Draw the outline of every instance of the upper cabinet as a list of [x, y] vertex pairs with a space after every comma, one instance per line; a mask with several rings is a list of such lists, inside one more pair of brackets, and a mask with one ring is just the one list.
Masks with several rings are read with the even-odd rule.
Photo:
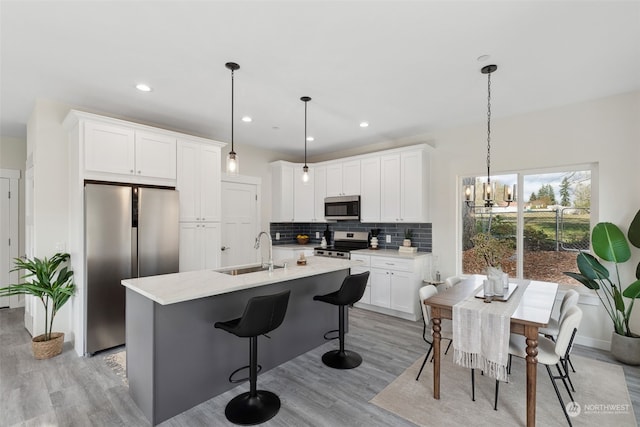
[[[94, 114], [71, 110], [64, 121], [64, 126], [69, 130], [70, 136], [69, 142], [71, 162], [78, 165], [78, 176], [85, 180], [93, 180], [148, 185], [176, 187], [181, 163], [178, 159], [178, 141], [186, 140], [198, 144], [208, 145], [210, 152], [200, 151], [200, 161], [209, 165], [204, 169], [193, 164], [189, 166], [196, 168], [190, 172], [202, 174], [196, 179], [220, 184], [220, 148], [227, 144], [216, 141]], [[211, 216], [211, 205], [205, 209], [206, 216]], [[219, 209], [219, 196], [215, 200], [215, 209]], [[202, 191], [216, 191], [219, 195], [219, 188]]]
[[380, 195], [381, 207], [380, 222], [429, 222], [429, 215], [430, 159], [426, 149], [414, 149], [381, 155], [380, 162], [381, 190]]
[[305, 183], [302, 178], [303, 174], [303, 165], [296, 165], [294, 168], [294, 215], [293, 217], [295, 222], [313, 222], [315, 213], [314, 204], [314, 191], [315, 171], [313, 167], [309, 167], [309, 180]]
[[363, 158], [361, 161], [360, 173], [361, 171], [361, 189], [360, 193], [361, 199], [361, 222], [379, 222], [381, 209], [381, 187], [380, 164], [380, 156], [375, 156], [368, 158]]
[[195, 221], [214, 222], [220, 221], [221, 215], [220, 205], [221, 201], [221, 171], [220, 146], [180, 139], [178, 143], [177, 163], [177, 188], [180, 192], [180, 221], [186, 221], [191, 222]]
[[294, 222], [294, 164], [281, 161], [272, 163], [272, 222]]
[[361, 222], [365, 223], [386, 222], [409, 222], [418, 223], [430, 221], [429, 210], [430, 184], [430, 152], [432, 148], [424, 144], [368, 154], [336, 161], [331, 161], [309, 165], [310, 179], [305, 185], [301, 178], [303, 165], [282, 161], [272, 162], [272, 222], [324, 222], [324, 199], [331, 196], [360, 195], [361, 207]]
[[309, 167], [314, 169], [314, 222], [325, 222], [324, 213], [324, 200], [327, 194], [326, 191], [326, 187], [327, 167], [323, 165]]
[[341, 162], [335, 162], [327, 163], [326, 168], [326, 196], [360, 195], [360, 159]]
[[131, 128], [96, 122], [86, 122], [84, 129], [84, 160], [85, 172], [89, 173], [93, 172], [115, 174], [129, 176], [176, 180], [176, 140], [175, 136], [138, 130]]

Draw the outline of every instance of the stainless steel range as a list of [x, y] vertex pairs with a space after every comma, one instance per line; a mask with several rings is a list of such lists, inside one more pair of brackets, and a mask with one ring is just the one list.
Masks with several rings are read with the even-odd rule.
[[318, 247], [314, 248], [314, 255], [317, 256], [333, 257], [346, 259], [350, 259], [350, 251], [360, 249], [364, 249], [368, 248], [368, 232], [360, 232], [334, 231], [334, 244], [325, 248]]

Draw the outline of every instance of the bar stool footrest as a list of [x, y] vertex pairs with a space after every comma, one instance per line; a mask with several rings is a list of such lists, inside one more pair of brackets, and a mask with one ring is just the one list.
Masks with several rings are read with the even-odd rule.
[[[229, 378], [229, 382], [232, 383], [239, 383], [250, 380], [250, 377], [245, 377], [237, 379], [234, 379], [233, 376], [239, 372], [239, 371], [250, 368], [250, 365], [245, 365], [235, 370], [230, 374]], [[256, 374], [260, 373], [262, 368], [262, 366], [258, 364]]]
[[[334, 329], [336, 330], [331, 330], [326, 332], [323, 336], [325, 340], [334, 340], [339, 338], [339, 329]], [[338, 335], [333, 337], [329, 337], [328, 335], [333, 333], [338, 333]]]

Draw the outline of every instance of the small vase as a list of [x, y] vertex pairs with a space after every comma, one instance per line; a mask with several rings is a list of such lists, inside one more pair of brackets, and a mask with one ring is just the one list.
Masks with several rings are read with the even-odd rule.
[[379, 242], [377, 237], [373, 236], [370, 241], [372, 250], [373, 249], [377, 249], [378, 247]]
[[403, 242], [403, 246], [406, 247], [410, 247], [411, 245], [411, 240], [409, 239], [404, 239]]
[[502, 271], [499, 267], [495, 267], [487, 266], [487, 277], [490, 284], [493, 289], [493, 293], [496, 297], [500, 297], [504, 296], [503, 275]]

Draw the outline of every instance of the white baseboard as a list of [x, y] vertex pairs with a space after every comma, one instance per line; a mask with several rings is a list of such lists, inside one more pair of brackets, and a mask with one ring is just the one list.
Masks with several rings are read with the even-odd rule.
[[594, 348], [600, 349], [608, 351], [610, 350], [610, 342], [608, 341], [601, 340], [590, 337], [580, 336], [581, 335], [576, 335], [574, 342], [581, 345], [589, 347]]

